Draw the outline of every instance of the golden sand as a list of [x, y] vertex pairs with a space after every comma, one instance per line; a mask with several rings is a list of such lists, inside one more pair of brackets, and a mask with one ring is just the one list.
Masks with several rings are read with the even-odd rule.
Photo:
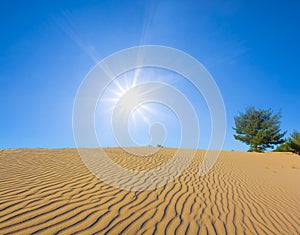
[[[98, 179], [85, 167], [78, 154], [76, 149], [18, 149], [0, 151], [0, 234], [30, 234], [34, 233], [49, 234], [95, 234], [239, 234], [300, 234], [300, 157], [290, 153], [267, 153], [263, 154], [223, 151], [217, 162], [211, 171], [202, 177], [198, 175], [199, 165], [203, 158], [204, 151], [199, 151], [189, 167], [174, 181], [162, 187], [149, 191], [135, 192], [118, 189], [108, 185]], [[175, 149], [162, 149], [156, 155], [148, 157], [137, 157], [125, 153], [120, 149], [106, 149], [112, 160], [126, 168], [138, 170], [156, 167], [169, 159]]]

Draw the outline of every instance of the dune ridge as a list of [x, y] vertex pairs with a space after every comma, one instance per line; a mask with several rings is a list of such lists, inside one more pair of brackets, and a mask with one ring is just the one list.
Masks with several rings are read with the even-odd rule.
[[[162, 187], [152, 190], [138, 192], [122, 190], [111, 186], [97, 179], [85, 166], [81, 160], [76, 149], [15, 149], [0, 151], [0, 234], [144, 234], [300, 234], [300, 156], [288, 153], [248, 153], [228, 151], [223, 151], [213, 169], [207, 174], [202, 177], [198, 176], [199, 166], [206, 151], [199, 150], [189, 167], [177, 178], [172, 182]], [[151, 169], [162, 164], [170, 159], [175, 150], [164, 148], [154, 155], [147, 157], [137, 157], [126, 153], [120, 148], [107, 148], [106, 151], [113, 161], [128, 169], [141, 170]]]

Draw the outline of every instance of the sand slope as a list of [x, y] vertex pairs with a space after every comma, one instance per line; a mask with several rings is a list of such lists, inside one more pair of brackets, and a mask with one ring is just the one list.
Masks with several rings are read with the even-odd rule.
[[[0, 234], [30, 234], [34, 233], [49, 234], [59, 233], [64, 234], [78, 233], [85, 234], [97, 233], [102, 234], [241, 234], [300, 234], [300, 157], [289, 153], [268, 153], [264, 154], [223, 151], [215, 167], [206, 175], [201, 178], [198, 174], [198, 166], [204, 156], [204, 151], [198, 151], [197, 155], [188, 169], [175, 181], [155, 190], [140, 192], [130, 192], [109, 186], [97, 179], [87, 169], [79, 157], [76, 149], [18, 149], [0, 151]], [[147, 158], [133, 157], [125, 153], [120, 149], [107, 149], [108, 153], [114, 161], [130, 169], [143, 169], [152, 168], [169, 159], [174, 149], [162, 149], [157, 155]]]

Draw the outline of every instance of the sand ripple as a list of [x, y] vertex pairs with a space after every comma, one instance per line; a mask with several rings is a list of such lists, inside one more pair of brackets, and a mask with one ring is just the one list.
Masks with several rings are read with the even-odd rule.
[[[76, 149], [18, 149], [0, 151], [0, 234], [148, 234], [300, 234], [300, 160], [299, 156], [287, 153], [268, 153], [264, 154], [223, 151], [214, 168], [207, 174], [201, 177], [198, 175], [199, 165], [203, 159], [205, 151], [199, 151], [189, 167], [174, 181], [162, 187], [152, 190], [139, 192], [131, 192], [112, 187], [99, 180], [89, 172], [79, 157]], [[105, 149], [112, 160], [128, 169], [140, 170], [151, 169], [160, 165], [170, 159], [175, 149], [162, 149], [156, 155], [142, 158], [127, 154], [118, 148]]]

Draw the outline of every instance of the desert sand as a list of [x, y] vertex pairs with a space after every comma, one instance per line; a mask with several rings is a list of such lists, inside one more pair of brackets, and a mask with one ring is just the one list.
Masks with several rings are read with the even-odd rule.
[[[87, 169], [78, 154], [77, 149], [13, 149], [9, 150], [0, 150], [0, 234], [30, 234], [34, 233], [47, 234], [176, 234], [300, 234], [300, 156], [289, 153], [249, 153], [229, 151], [223, 151], [214, 167], [205, 176], [198, 176], [199, 165], [203, 158], [205, 151], [198, 151], [190, 166], [174, 181], [162, 187], [152, 190], [138, 192], [122, 190], [108, 185], [97, 178]], [[175, 149], [161, 149], [155, 156], [145, 157], [138, 157], [127, 154], [119, 148], [111, 148], [106, 150], [111, 159], [126, 168], [135, 170], [153, 168], [167, 161]]]

